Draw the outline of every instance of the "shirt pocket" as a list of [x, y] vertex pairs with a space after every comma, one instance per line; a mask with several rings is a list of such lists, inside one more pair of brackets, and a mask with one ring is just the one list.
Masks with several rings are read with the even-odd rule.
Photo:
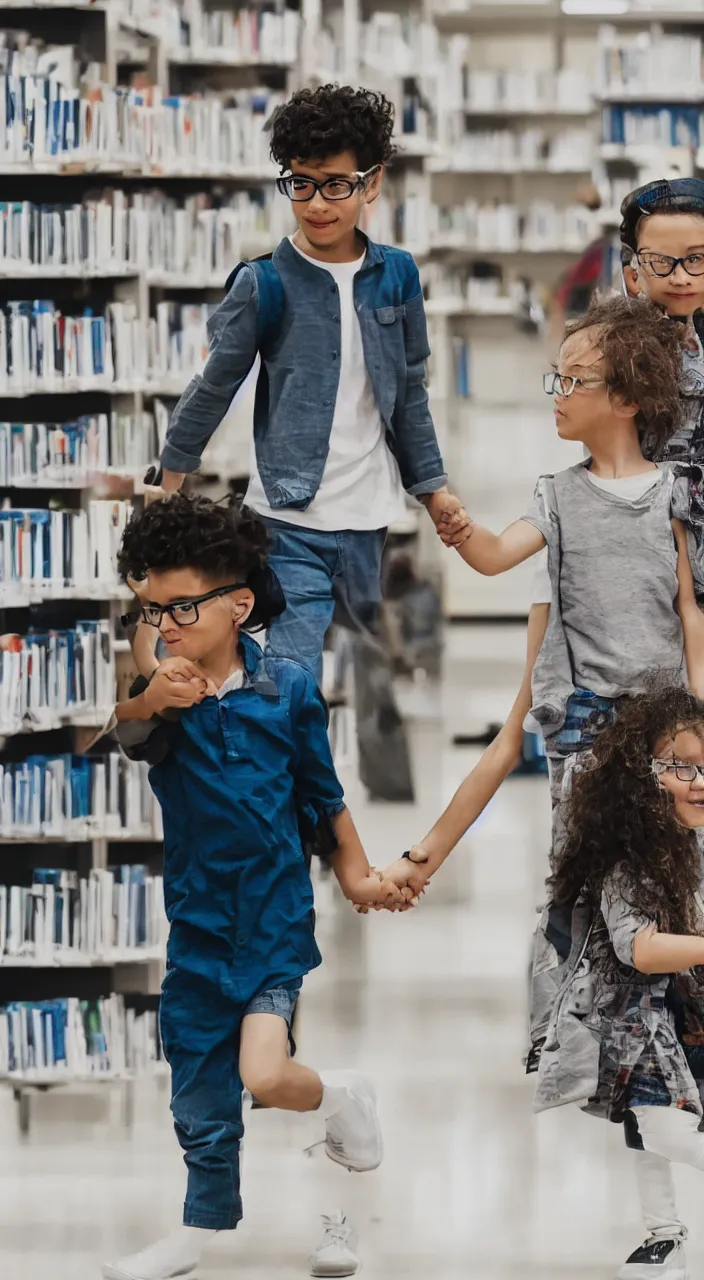
[[264, 768], [270, 762], [277, 761], [283, 768], [292, 753], [291, 726], [288, 704], [280, 696], [261, 698], [244, 692], [232, 700], [220, 705], [219, 710], [221, 727], [227, 760]]
[[376, 308], [374, 313], [378, 323], [384, 326], [392, 326], [398, 321], [402, 321], [405, 315], [405, 306], [401, 305], [397, 307], [391, 306]]

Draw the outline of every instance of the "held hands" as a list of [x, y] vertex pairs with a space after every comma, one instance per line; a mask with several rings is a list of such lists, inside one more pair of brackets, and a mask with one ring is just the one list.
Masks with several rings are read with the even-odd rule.
[[421, 846], [417, 845], [411, 848], [409, 858], [403, 857], [390, 864], [383, 873], [385, 878], [397, 885], [410, 891], [412, 895], [412, 905], [417, 905], [419, 897], [423, 895], [430, 882], [428, 878], [425, 864], [428, 856]]
[[217, 692], [212, 681], [208, 680], [196, 664], [185, 658], [174, 657], [165, 659], [159, 666], [143, 696], [145, 707], [149, 715], [160, 714], [170, 709], [183, 710], [201, 702], [204, 698]]
[[[398, 859], [382, 872], [374, 871], [368, 880], [372, 881], [376, 879], [375, 893], [372, 899], [368, 900], [362, 897], [355, 891], [354, 899], [355, 910], [360, 914], [367, 914], [370, 908], [377, 910], [405, 911], [416, 907], [429, 882], [424, 867], [418, 864], [418, 854], [423, 862], [428, 857], [419, 846], [415, 846], [411, 852], [411, 858], [416, 854], [416, 862], [405, 858]], [[386, 892], [395, 889], [395, 893]], [[386, 902], [382, 899], [386, 893]]]
[[458, 547], [471, 536], [473, 524], [465, 509], [458, 498], [445, 488], [425, 498], [425, 504], [442, 542], [449, 547]]
[[369, 874], [355, 885], [353, 891], [350, 896], [356, 911], [361, 914], [366, 914], [370, 908], [378, 910], [385, 909], [393, 911], [403, 910], [410, 904], [402, 889], [375, 868], [370, 868]]

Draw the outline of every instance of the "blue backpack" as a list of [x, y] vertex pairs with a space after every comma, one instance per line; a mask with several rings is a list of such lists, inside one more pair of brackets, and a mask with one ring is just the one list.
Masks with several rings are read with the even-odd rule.
[[254, 270], [257, 278], [259, 301], [257, 327], [257, 345], [259, 352], [277, 336], [283, 315], [284, 301], [283, 287], [277, 270], [273, 263], [271, 253], [257, 258], [248, 263], [243, 261], [232, 271], [226, 282], [225, 293], [229, 293], [237, 276], [245, 265], [250, 265]]

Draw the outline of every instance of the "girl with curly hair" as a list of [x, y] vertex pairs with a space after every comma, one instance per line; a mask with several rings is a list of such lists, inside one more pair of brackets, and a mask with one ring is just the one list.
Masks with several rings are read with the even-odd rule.
[[[670, 1163], [684, 1163], [704, 1171], [704, 1132], [700, 1131], [704, 1077], [704, 888], [698, 829], [704, 829], [704, 703], [681, 686], [659, 680], [644, 694], [624, 704], [615, 723], [597, 735], [588, 764], [574, 773], [563, 842], [553, 851], [548, 903], [540, 925], [534, 966], [533, 1051], [529, 1066], [537, 1067], [536, 1110], [576, 1101], [586, 1111], [624, 1124], [627, 1144], [638, 1151], [639, 1188], [648, 1237], [618, 1274], [629, 1280], [666, 1274], [669, 1280], [685, 1280], [684, 1226], [677, 1215]], [[551, 981], [558, 994], [546, 1019], [540, 1006], [541, 983]], [[571, 936], [570, 957], [561, 963], [559, 939], [567, 929]]]

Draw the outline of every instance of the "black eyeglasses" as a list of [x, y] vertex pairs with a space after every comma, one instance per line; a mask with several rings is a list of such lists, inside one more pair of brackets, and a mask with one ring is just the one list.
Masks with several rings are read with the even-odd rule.
[[231, 585], [220, 587], [202, 595], [188, 600], [174, 602], [163, 606], [152, 603], [144, 605], [140, 613], [133, 612], [123, 615], [121, 619], [122, 625], [126, 627], [142, 620], [152, 626], [160, 628], [164, 614], [168, 614], [174, 623], [179, 626], [187, 626], [195, 624], [199, 619], [199, 606], [213, 599], [227, 595], [236, 590], [246, 588], [246, 583], [236, 583]]
[[704, 253], [694, 253], [681, 257], [674, 257], [649, 251], [639, 251], [635, 256], [641, 268], [648, 274], [661, 278], [671, 276], [680, 264], [687, 274], [693, 277], [704, 276]]
[[573, 394], [577, 386], [581, 386], [585, 388], [604, 383], [604, 379], [598, 378], [584, 378], [568, 375], [563, 375], [556, 372], [550, 372], [543, 375], [543, 389], [549, 395], [559, 395], [563, 397], [568, 397]]
[[704, 778], [704, 765], [697, 765], [693, 763], [689, 763], [673, 761], [667, 761], [657, 758], [653, 758], [651, 763], [653, 772], [656, 776], [660, 776], [669, 771], [674, 771], [678, 780], [689, 782], [694, 781], [697, 777]]
[[382, 166], [376, 165], [364, 173], [357, 172], [349, 178], [341, 177], [332, 177], [320, 182], [302, 174], [289, 174], [276, 179], [279, 192], [295, 202], [309, 202], [319, 192], [326, 201], [348, 200], [356, 190], [363, 189], [367, 182]]

